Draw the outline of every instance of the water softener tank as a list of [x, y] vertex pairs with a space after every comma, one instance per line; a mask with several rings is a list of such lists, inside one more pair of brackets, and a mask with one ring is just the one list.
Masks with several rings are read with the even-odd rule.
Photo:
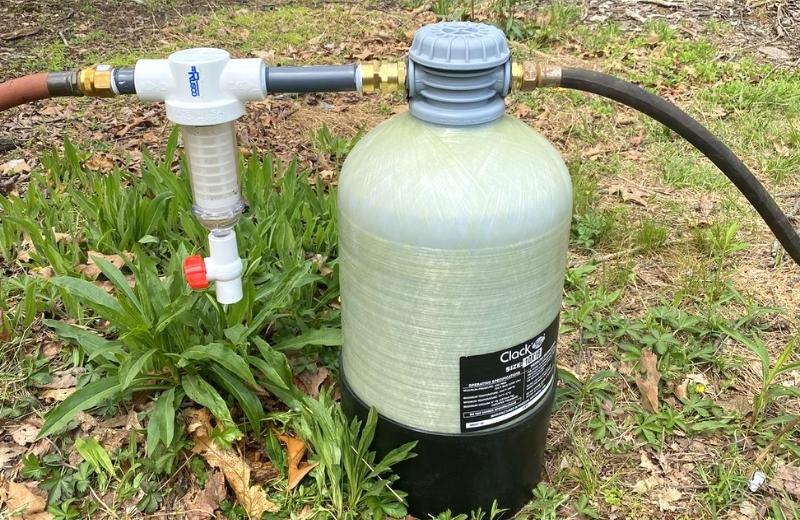
[[505, 112], [504, 98], [512, 84], [510, 54], [504, 34], [494, 26], [452, 21], [422, 27], [414, 37], [408, 63], [409, 112], [392, 117], [361, 139], [343, 166], [339, 191], [339, 219], [343, 344], [342, 363], [343, 404], [348, 414], [365, 417], [371, 406], [380, 414], [374, 447], [380, 454], [409, 441], [417, 441], [416, 457], [398, 465], [399, 488], [407, 491], [411, 513], [424, 518], [448, 509], [458, 513], [491, 506], [493, 500], [513, 513], [529, 500], [541, 469], [548, 419], [556, 387], [555, 352], [571, 215], [571, 182], [563, 160], [547, 139]]

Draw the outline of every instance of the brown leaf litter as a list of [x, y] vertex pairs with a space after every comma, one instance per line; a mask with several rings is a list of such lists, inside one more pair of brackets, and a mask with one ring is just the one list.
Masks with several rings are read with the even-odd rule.
[[48, 520], [52, 519], [52, 515], [46, 511], [47, 505], [47, 494], [38, 488], [38, 484], [34, 482], [19, 483], [9, 480], [5, 481], [0, 481], [0, 505], [5, 506], [5, 511], [13, 513], [24, 513], [21, 517], [27, 520]]
[[315, 369], [305, 370], [295, 377], [295, 384], [305, 393], [315, 399], [319, 396], [320, 388], [329, 376], [331, 371], [324, 367], [316, 367]]
[[32, 416], [27, 419], [22, 423], [13, 428], [10, 433], [13, 441], [20, 446], [26, 446], [34, 442], [41, 429], [42, 423], [38, 417]]
[[658, 412], [659, 408], [658, 387], [661, 375], [657, 368], [657, 356], [648, 348], [642, 350], [639, 365], [639, 373], [635, 375], [635, 382], [642, 395], [643, 401], [643, 406], [647, 411], [654, 412]]
[[134, 261], [135, 257], [131, 252], [122, 252], [122, 254], [105, 254], [95, 251], [88, 251], [87, 256], [88, 260], [86, 264], [80, 264], [76, 267], [77, 271], [91, 280], [96, 280], [102, 272], [100, 268], [95, 262], [95, 258], [99, 258], [108, 262], [118, 269], [122, 268], [126, 262], [130, 262]]
[[63, 401], [73, 393], [75, 392], [76, 388], [72, 387], [73, 388], [53, 389], [49, 389], [42, 392], [38, 396], [46, 401], [60, 402]]
[[225, 485], [225, 479], [222, 471], [213, 471], [208, 478], [203, 489], [194, 488], [189, 490], [182, 500], [185, 508], [185, 520], [209, 520], [215, 517], [214, 513], [222, 502], [227, 499], [227, 489]]
[[800, 500], [800, 466], [792, 465], [779, 464], [771, 480], [769, 485], [778, 492], [784, 492]]
[[[26, 234], [19, 246], [17, 254], [17, 260], [22, 263], [29, 263], [32, 259], [31, 254], [35, 252], [36, 249], [30, 236]], [[73, 238], [72, 233], [56, 232], [53, 228], [53, 236], [56, 244], [71, 241]]]
[[238, 502], [245, 510], [250, 518], [260, 518], [264, 512], [275, 512], [280, 508], [267, 498], [265, 491], [260, 485], [251, 485], [251, 470], [247, 463], [233, 449], [221, 447], [214, 443], [210, 436], [213, 429], [211, 425], [211, 415], [207, 409], [190, 409], [185, 412], [185, 417], [187, 421], [187, 431], [192, 435], [194, 442], [193, 452], [202, 456], [210, 466], [221, 470], [234, 493]]
[[307, 448], [304, 442], [297, 437], [283, 434], [278, 437], [286, 446], [288, 470], [288, 489], [291, 490], [297, 487], [304, 477], [313, 469], [318, 465], [318, 462], [303, 462], [302, 460], [306, 454]]

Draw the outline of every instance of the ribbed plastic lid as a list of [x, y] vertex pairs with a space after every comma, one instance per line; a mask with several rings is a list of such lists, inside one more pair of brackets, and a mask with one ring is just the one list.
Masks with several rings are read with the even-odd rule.
[[422, 27], [415, 34], [410, 51], [410, 59], [424, 66], [445, 70], [461, 71], [489, 69], [503, 64], [509, 60], [510, 53], [504, 33], [496, 27], [486, 24], [470, 22], [441, 22]]

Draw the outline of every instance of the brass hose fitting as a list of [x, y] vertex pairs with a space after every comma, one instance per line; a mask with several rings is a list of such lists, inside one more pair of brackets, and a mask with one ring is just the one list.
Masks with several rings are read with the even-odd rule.
[[378, 62], [365, 63], [360, 65], [362, 74], [362, 92], [379, 92], [386, 93], [405, 90], [406, 86], [406, 65], [404, 61], [390, 62]]
[[533, 62], [512, 62], [512, 89], [520, 91], [529, 91], [538, 88], [559, 86], [561, 82], [561, 67], [556, 66], [544, 65]]
[[113, 89], [112, 83], [113, 68], [109, 65], [96, 65], [96, 66], [85, 68], [78, 72], [78, 84], [79, 90], [84, 96], [99, 97], [112, 97], [116, 95]]

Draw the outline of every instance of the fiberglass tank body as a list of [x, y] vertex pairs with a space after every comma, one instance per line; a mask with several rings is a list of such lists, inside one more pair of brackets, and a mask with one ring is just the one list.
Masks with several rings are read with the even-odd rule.
[[373, 446], [379, 457], [407, 442], [415, 442], [415, 457], [392, 467], [399, 477], [398, 488], [408, 492], [409, 512], [422, 519], [450, 508], [455, 514], [490, 508], [494, 501], [511, 516], [529, 500], [542, 466], [549, 415], [555, 392], [555, 356], [571, 211], [571, 184], [566, 167], [556, 150], [540, 135], [503, 111], [512, 80], [510, 54], [504, 34], [493, 26], [464, 22], [427, 25], [416, 32], [408, 59], [409, 112], [389, 119], [362, 139], [345, 162], [339, 184], [338, 216], [343, 345], [340, 377], [343, 410], [364, 420], [373, 406], [378, 413]]
[[450, 127], [428, 123], [406, 112], [382, 123], [361, 140], [343, 166], [339, 190], [339, 220], [343, 335], [343, 358], [347, 379], [355, 394], [387, 418], [424, 431], [449, 433], [460, 432], [459, 357], [490, 353], [522, 343], [545, 329], [559, 315], [571, 211], [571, 182], [562, 159], [549, 142], [529, 127], [508, 115], [478, 126]]

